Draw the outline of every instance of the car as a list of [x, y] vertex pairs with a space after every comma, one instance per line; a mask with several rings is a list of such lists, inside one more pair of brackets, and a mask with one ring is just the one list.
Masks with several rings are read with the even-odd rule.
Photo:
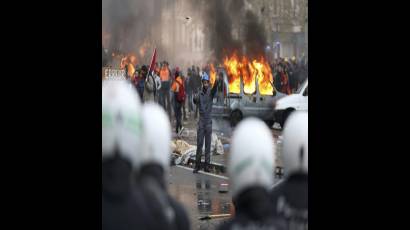
[[273, 109], [274, 101], [275, 101], [287, 95], [275, 90], [274, 95], [261, 95], [259, 91], [259, 87], [257, 85], [257, 81], [255, 81], [256, 87], [256, 91], [252, 94], [248, 94], [244, 93], [242, 79], [240, 86], [240, 93], [235, 93], [229, 92], [229, 86], [227, 73], [223, 67], [217, 67], [216, 70], [216, 76], [219, 76], [219, 72], [223, 74], [224, 90], [223, 97], [219, 102], [216, 94], [213, 102], [212, 113], [212, 118], [224, 118], [229, 119], [231, 126], [236, 126], [243, 118], [253, 116], [265, 121], [269, 126], [272, 126], [274, 122]]
[[279, 123], [282, 128], [283, 128], [286, 121], [286, 120], [293, 111], [308, 111], [308, 79], [306, 79], [295, 93], [282, 98], [278, 100], [277, 100], [274, 106], [274, 118], [275, 122]]

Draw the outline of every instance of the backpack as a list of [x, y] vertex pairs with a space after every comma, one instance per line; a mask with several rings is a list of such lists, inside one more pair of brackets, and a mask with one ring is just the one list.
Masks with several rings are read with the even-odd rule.
[[180, 83], [177, 80], [176, 82], [179, 86], [179, 90], [177, 94], [177, 98], [176, 98], [179, 103], [181, 103], [185, 102], [186, 97], [185, 88], [184, 90], [184, 85]]

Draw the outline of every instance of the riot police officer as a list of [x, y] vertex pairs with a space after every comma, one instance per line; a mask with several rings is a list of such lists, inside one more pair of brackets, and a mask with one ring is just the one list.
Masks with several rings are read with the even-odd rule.
[[146, 213], [147, 205], [140, 189], [132, 184], [133, 171], [138, 164], [141, 139], [140, 114], [140, 101], [137, 93], [128, 81], [122, 81], [104, 81], [102, 87], [102, 229], [111, 230], [148, 229], [149, 223], [154, 222], [154, 218]]
[[288, 119], [285, 125], [283, 133], [283, 151], [284, 171], [285, 179], [273, 188], [270, 194], [274, 212], [273, 215], [280, 217], [285, 221], [287, 229], [308, 229], [308, 116], [307, 112], [293, 112]]
[[277, 222], [272, 214], [272, 207], [269, 198], [269, 188], [273, 185], [274, 162], [275, 147], [272, 134], [264, 122], [256, 118], [247, 118], [240, 122], [233, 134], [232, 141], [232, 147], [228, 162], [228, 172], [231, 179], [231, 186], [233, 201], [235, 208], [235, 217], [227, 222], [221, 225], [219, 229], [223, 230], [228, 229], [283, 229], [284, 226]]
[[165, 176], [169, 171], [170, 159], [171, 126], [165, 110], [156, 103], [151, 102], [144, 104], [142, 112], [142, 118], [143, 122], [142, 127], [142, 140], [139, 171], [137, 173], [137, 186], [140, 187], [145, 198], [150, 204], [148, 212], [152, 216], [156, 216], [156, 221], [153, 225], [157, 229], [163, 229], [188, 230], [191, 226], [185, 209], [167, 193], [166, 187]]

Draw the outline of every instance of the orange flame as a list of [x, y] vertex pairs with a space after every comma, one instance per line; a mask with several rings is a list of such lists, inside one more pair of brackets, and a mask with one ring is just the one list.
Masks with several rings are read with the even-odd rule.
[[210, 82], [211, 86], [213, 86], [215, 82], [216, 78], [216, 72], [213, 64], [210, 64]]
[[137, 57], [133, 54], [129, 54], [125, 56], [121, 58], [121, 57], [119, 56], [121, 59], [119, 68], [121, 69], [125, 69], [126, 66], [127, 68], [127, 75], [131, 77], [132, 81], [133, 80], [135, 71], [136, 71], [135, 66], [136, 66], [138, 62]]
[[256, 93], [256, 78], [260, 95], [273, 95], [273, 76], [269, 64], [265, 61], [263, 57], [259, 58], [259, 61], [255, 59], [250, 63], [249, 60], [246, 56], [242, 56], [241, 61], [235, 53], [230, 57], [225, 57], [224, 62], [224, 66], [227, 71], [229, 83], [229, 92], [239, 94], [240, 90], [241, 78], [243, 83], [243, 89], [245, 94], [252, 94]]
[[229, 92], [239, 94], [240, 92], [240, 86], [239, 67], [239, 62], [236, 53], [234, 53], [231, 58], [225, 57], [224, 60], [224, 66], [227, 72], [229, 84]]

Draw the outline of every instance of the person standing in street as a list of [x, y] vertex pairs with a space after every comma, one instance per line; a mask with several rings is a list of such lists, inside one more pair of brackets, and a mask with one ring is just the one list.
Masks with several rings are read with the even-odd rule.
[[174, 110], [176, 121], [176, 134], [179, 136], [183, 129], [181, 118], [182, 120], [181, 108], [182, 110], [182, 105], [185, 101], [185, 94], [184, 83], [182, 77], [181, 78], [178, 66], [175, 70], [175, 79], [172, 84], [171, 89], [173, 93]]
[[155, 102], [159, 103], [160, 94], [161, 86], [161, 80], [159, 74], [160, 76], [160, 72], [158, 68], [157, 68], [154, 73], [154, 77], [155, 85], [156, 89]]
[[156, 97], [157, 92], [156, 87], [155, 76], [153, 76], [153, 73], [149, 73], [144, 82], [143, 101], [144, 103], [150, 101], [154, 102]]
[[281, 91], [286, 94], [289, 95], [291, 94], [291, 91], [289, 81], [288, 68], [283, 68], [281, 74], [281, 81], [282, 89]]
[[138, 93], [140, 97], [140, 100], [143, 101], [143, 97], [144, 91], [145, 81], [148, 70], [146, 66], [144, 64], [141, 68], [139, 76], [135, 79], [136, 84]]
[[223, 74], [221, 71], [218, 76], [218, 78], [215, 83], [217, 88], [217, 102], [220, 106], [221, 105], [224, 103], [224, 89]]
[[171, 117], [171, 111], [170, 92], [170, 87], [171, 71], [170, 71], [168, 63], [164, 60], [160, 69], [161, 88], [159, 101], [161, 105], [167, 113], [169, 117], [170, 119]]
[[203, 168], [205, 172], [210, 172], [210, 154], [212, 127], [212, 121], [211, 117], [212, 107], [212, 102], [215, 95], [216, 94], [217, 84], [215, 84], [211, 91], [210, 86], [210, 80], [208, 74], [205, 72], [203, 72], [202, 81], [202, 91], [194, 96], [194, 102], [199, 109], [199, 118], [197, 132], [197, 145], [195, 167], [192, 173], [196, 173], [200, 170], [203, 144], [205, 138], [205, 164]]
[[275, 69], [275, 73], [274, 78], [275, 78], [274, 83], [274, 87], [275, 85], [276, 90], [282, 93], [283, 93], [282, 91], [281, 76], [282, 68], [280, 64], [277, 64]]

